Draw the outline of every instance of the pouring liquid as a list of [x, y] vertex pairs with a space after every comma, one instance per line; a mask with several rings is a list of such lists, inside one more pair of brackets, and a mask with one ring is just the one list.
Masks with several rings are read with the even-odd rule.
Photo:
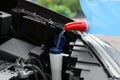
[[62, 43], [61, 43], [64, 36], [63, 33], [64, 35], [65, 30], [62, 30], [59, 35], [58, 38], [57, 46], [55, 47], [59, 48], [60, 48], [60, 47]]

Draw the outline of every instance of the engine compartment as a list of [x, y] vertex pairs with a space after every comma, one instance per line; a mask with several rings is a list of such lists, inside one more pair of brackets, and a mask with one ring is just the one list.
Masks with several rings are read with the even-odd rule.
[[[0, 32], [0, 62], [1, 60], [0, 69], [0, 80], [52, 80], [51, 75], [51, 70], [49, 52], [50, 54], [50, 48], [55, 46], [54, 41], [55, 36], [56, 36], [61, 32], [64, 27], [64, 23], [65, 24], [69, 22], [73, 22], [74, 21], [70, 19], [57, 13], [45, 8], [40, 6], [37, 4], [30, 2], [26, 0], [3, 0], [1, 1], [0, 2]], [[64, 55], [62, 61], [62, 80], [111, 80], [111, 74], [106, 70], [101, 62], [95, 54], [95, 53], [86, 43], [81, 37], [82, 36], [78, 34], [74, 31], [67, 31], [63, 34], [67, 38], [65, 46], [63, 47], [63, 51]], [[11, 1], [11, 4], [7, 3]], [[10, 7], [6, 7], [7, 4]]]
[[[44, 45], [38, 46], [34, 46], [27, 42], [13, 38], [4, 43], [0, 46], [1, 60], [5, 60], [0, 66], [0, 76], [4, 75], [4, 76], [8, 75], [10, 75], [6, 77], [9, 78], [4, 80], [30, 80], [37, 79], [34, 75], [35, 73], [33, 75], [34, 70], [37, 70], [38, 74], [37, 73], [38, 79], [38, 80], [45, 80], [41, 74], [39, 76], [39, 69], [41, 69], [47, 78], [47, 80], [51, 80], [51, 70], [50, 65], [49, 52], [45, 46]], [[97, 80], [103, 79], [104, 80], [108, 80], [108, 77], [111, 77], [111, 75], [106, 73], [102, 65], [90, 49], [78, 38], [75, 42], [74, 46], [72, 43], [74, 42], [69, 43], [72, 45], [69, 45], [69, 51], [71, 51], [71, 53], [70, 54], [66, 53], [64, 53], [64, 56], [62, 62], [63, 62], [62, 67], [62, 80]], [[10, 47], [10, 46], [14, 48], [13, 49], [11, 48]], [[11, 44], [14, 43], [15, 43], [15, 45]], [[2, 78], [3, 79], [5, 77], [2, 77]], [[25, 72], [26, 74], [26, 75], [24, 74]], [[20, 45], [23, 44], [25, 45]], [[22, 50], [23, 52], [20, 51]], [[5, 52], [8, 51], [7, 53]], [[21, 75], [20, 73], [21, 71]], [[2, 47], [4, 48], [1, 48]], [[18, 52], [15, 52], [16, 51]], [[4, 54], [6, 55], [3, 55]]]

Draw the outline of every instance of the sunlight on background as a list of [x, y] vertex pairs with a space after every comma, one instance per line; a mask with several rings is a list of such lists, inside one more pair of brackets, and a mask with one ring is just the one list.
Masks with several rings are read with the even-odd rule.
[[68, 0], [70, 1], [66, 0], [36, 0], [36, 2], [40, 5], [50, 9], [59, 13], [70, 18], [74, 18], [79, 17], [79, 16], [81, 12], [80, 3], [79, 5], [79, 0]]

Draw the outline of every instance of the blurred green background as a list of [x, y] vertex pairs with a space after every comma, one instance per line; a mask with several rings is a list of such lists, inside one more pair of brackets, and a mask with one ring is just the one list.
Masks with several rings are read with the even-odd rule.
[[42, 6], [43, 6], [52, 10], [61, 14], [70, 18], [74, 18], [78, 16], [81, 11], [79, 0], [68, 0], [70, 1], [66, 0], [36, 0], [36, 2]]

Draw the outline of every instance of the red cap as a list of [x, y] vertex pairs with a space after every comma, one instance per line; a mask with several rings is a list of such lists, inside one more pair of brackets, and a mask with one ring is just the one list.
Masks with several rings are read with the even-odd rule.
[[88, 28], [88, 23], [84, 22], [71, 22], [69, 23], [68, 23], [64, 25], [65, 27], [65, 29], [66, 31], [71, 30], [77, 30], [82, 32], [86, 32]]

